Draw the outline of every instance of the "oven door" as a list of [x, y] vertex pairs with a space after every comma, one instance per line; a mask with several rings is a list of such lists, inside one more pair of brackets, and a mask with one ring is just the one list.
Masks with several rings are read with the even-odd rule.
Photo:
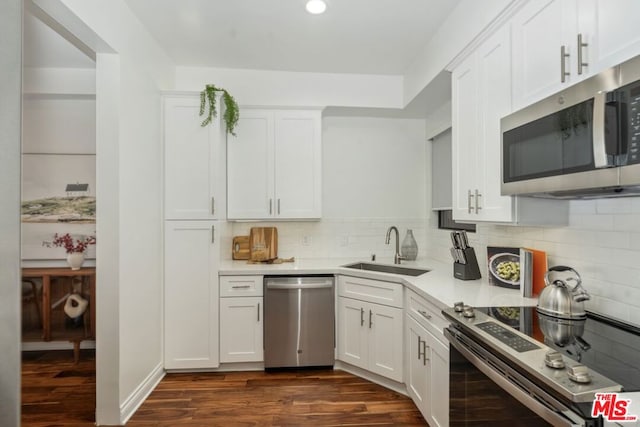
[[518, 425], [535, 426], [595, 426], [598, 420], [586, 420], [527, 379], [480, 345], [454, 328], [450, 327], [443, 330], [450, 343], [450, 426], [513, 426], [516, 421]]

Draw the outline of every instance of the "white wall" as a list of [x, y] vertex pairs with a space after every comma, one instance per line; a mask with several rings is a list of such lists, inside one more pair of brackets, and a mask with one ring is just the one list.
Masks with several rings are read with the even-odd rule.
[[380, 262], [392, 263], [395, 241], [389, 246], [384, 243], [387, 228], [395, 224], [400, 230], [402, 241], [408, 228], [413, 230], [420, 250], [424, 249], [426, 202], [425, 122], [417, 119], [347, 118], [330, 117], [323, 119], [323, 217], [321, 221], [309, 222], [233, 223], [233, 235], [248, 235], [249, 227], [268, 224], [278, 227], [279, 237], [279, 257], [313, 258], [352, 257], [367, 260], [373, 252]]
[[97, 420], [99, 424], [122, 424], [159, 379], [162, 371], [162, 278], [161, 233], [160, 90], [172, 89], [174, 82], [174, 66], [128, 8], [124, 1], [76, 0], [35, 1], [37, 4], [81, 41], [98, 52], [96, 66], [97, 185], [98, 189], [97, 236], [100, 242], [97, 263]]
[[25, 68], [23, 71], [23, 93], [30, 94], [69, 95], [95, 95], [95, 69], [67, 68]]
[[314, 73], [213, 68], [177, 67], [176, 76], [176, 90], [193, 91], [201, 91], [207, 83], [227, 89], [235, 98], [240, 105], [265, 106], [308, 107], [342, 106], [349, 107], [402, 108], [402, 76]]
[[[588, 309], [640, 325], [640, 197], [619, 199], [603, 199], [595, 201], [572, 201], [570, 205], [570, 226], [560, 228], [520, 227], [478, 224], [476, 234], [469, 234], [471, 243], [476, 249], [479, 259], [486, 259], [486, 245], [502, 246], [530, 247], [547, 251], [550, 265], [568, 265], [577, 270], [582, 277], [584, 286], [593, 298], [585, 303]], [[436, 216], [432, 214], [427, 239], [429, 243], [428, 251], [435, 258], [450, 262], [448, 251], [450, 244], [449, 233], [443, 230], [437, 230]], [[484, 278], [488, 274], [484, 262], [480, 267]]]
[[0, 426], [15, 427], [20, 425], [20, 285], [20, 228], [19, 224], [20, 200], [20, 147], [21, 93], [21, 60], [22, 2], [18, 0], [3, 1], [2, 12], [0, 16], [0, 67], [2, 74], [0, 82], [0, 158], [0, 233], [2, 240], [0, 247], [0, 341], [2, 345], [2, 357], [0, 357]]
[[462, 0], [442, 24], [438, 30], [425, 46], [414, 62], [404, 73], [404, 92], [403, 103], [407, 104], [445, 68], [469, 44], [504, 10], [515, 0]]

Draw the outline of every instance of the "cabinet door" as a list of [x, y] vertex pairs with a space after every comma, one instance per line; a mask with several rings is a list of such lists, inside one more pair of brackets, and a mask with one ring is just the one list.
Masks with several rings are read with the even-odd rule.
[[277, 111], [275, 116], [275, 215], [280, 218], [320, 218], [321, 214], [321, 116], [319, 111]]
[[[514, 17], [512, 21], [513, 31], [513, 60], [514, 68], [513, 97], [515, 109], [519, 109], [557, 91], [563, 86], [576, 82], [579, 77], [576, 73], [576, 61], [575, 37], [577, 33], [577, 16], [575, 4], [576, 0], [532, 0], [525, 5]], [[565, 69], [568, 74], [565, 78], [565, 82], [561, 82], [561, 64], [564, 60]], [[568, 57], [561, 59], [561, 48], [564, 44]]]
[[367, 345], [367, 339], [368, 331], [365, 316], [366, 307], [368, 307], [367, 303], [348, 298], [338, 297], [338, 359], [351, 364], [365, 369], [369, 369], [367, 354], [368, 350]]
[[449, 348], [426, 330], [425, 338], [428, 342], [429, 349], [427, 349], [429, 361], [429, 383], [428, 388], [430, 391], [428, 402], [430, 406], [429, 410], [431, 417], [427, 420], [430, 426], [437, 427], [445, 427], [449, 425], [449, 373], [450, 369], [449, 362]]
[[617, 0], [613, 2], [609, 0], [580, 0], [578, 4], [580, 20], [580, 26], [579, 31], [588, 46], [583, 48], [584, 61], [588, 63], [586, 70], [591, 75], [609, 67], [616, 65], [640, 54], [640, 26], [637, 21], [640, 16], [640, 3], [636, 0]]
[[471, 55], [452, 72], [452, 156], [453, 162], [452, 166], [453, 176], [452, 182], [453, 194], [453, 219], [458, 220], [472, 220], [477, 218], [472, 208], [474, 195], [470, 192], [477, 187], [477, 163], [476, 154], [479, 137], [477, 130], [479, 125], [478, 110], [478, 75], [476, 61], [476, 55]]
[[164, 100], [164, 157], [165, 219], [216, 219], [224, 217], [224, 132], [221, 128], [219, 118], [203, 129], [200, 125], [202, 120], [199, 116], [200, 99], [196, 96], [166, 96]]
[[[473, 202], [478, 204], [479, 209], [477, 215], [479, 220], [508, 222], [512, 221], [512, 196], [501, 196], [501, 132], [500, 119], [511, 112], [511, 36], [509, 27], [505, 26], [481, 45], [477, 52], [480, 128], [478, 133], [476, 157], [477, 165], [477, 184], [473, 187], [474, 195]], [[479, 187], [479, 191], [476, 197], [475, 190]]]
[[220, 298], [220, 362], [258, 362], [263, 361], [263, 297], [230, 297], [228, 298]]
[[164, 285], [165, 322], [164, 326], [165, 336], [165, 369], [191, 368], [211, 368], [219, 366], [218, 329], [218, 299], [217, 270], [219, 255], [219, 246], [216, 238], [215, 221], [165, 221], [164, 260], [165, 264]]
[[265, 110], [258, 110], [246, 109], [241, 113], [235, 137], [229, 135], [227, 145], [227, 211], [229, 219], [265, 219], [273, 216], [275, 207], [273, 198], [274, 190], [274, 158], [273, 153], [274, 147], [273, 112]]
[[399, 382], [403, 382], [403, 310], [401, 309], [373, 304], [369, 304], [367, 312], [365, 314], [365, 326], [368, 326], [369, 332], [369, 370], [375, 373]]
[[426, 346], [425, 338], [426, 336], [426, 330], [414, 319], [410, 316], [406, 314], [405, 319], [406, 325], [405, 329], [406, 333], [406, 339], [405, 343], [406, 353], [406, 384], [408, 393], [422, 414], [426, 421], [431, 416], [428, 410], [430, 408], [428, 384], [429, 385], [427, 358], [424, 354]]

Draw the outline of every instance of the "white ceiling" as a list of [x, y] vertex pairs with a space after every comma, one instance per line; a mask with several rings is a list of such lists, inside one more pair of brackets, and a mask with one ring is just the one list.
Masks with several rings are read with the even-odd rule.
[[[306, 0], [125, 0], [137, 16], [177, 65], [317, 72], [400, 75], [410, 66], [434, 32], [460, 0], [328, 0], [327, 13], [317, 16], [308, 14], [304, 8]], [[24, 20], [24, 67], [95, 68], [95, 62], [72, 43], [72, 36], [41, 15], [36, 17], [27, 9]], [[356, 115], [423, 118], [450, 97], [450, 76], [444, 72], [403, 110], [328, 108], [326, 115]], [[42, 18], [65, 36], [52, 29], [38, 18]]]
[[435, 31], [460, 0], [327, 0], [328, 9], [323, 15], [311, 15], [305, 11], [305, 0], [126, 0], [131, 9], [177, 65], [315, 72], [378, 74], [400, 75], [406, 70]]

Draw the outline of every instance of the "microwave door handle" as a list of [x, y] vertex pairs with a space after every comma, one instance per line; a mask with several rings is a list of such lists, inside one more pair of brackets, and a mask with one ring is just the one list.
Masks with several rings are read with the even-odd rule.
[[607, 155], [605, 135], [605, 119], [606, 97], [606, 92], [599, 92], [594, 96], [593, 117], [593, 148], [594, 164], [595, 168], [602, 168], [614, 166], [609, 160], [609, 156]]

